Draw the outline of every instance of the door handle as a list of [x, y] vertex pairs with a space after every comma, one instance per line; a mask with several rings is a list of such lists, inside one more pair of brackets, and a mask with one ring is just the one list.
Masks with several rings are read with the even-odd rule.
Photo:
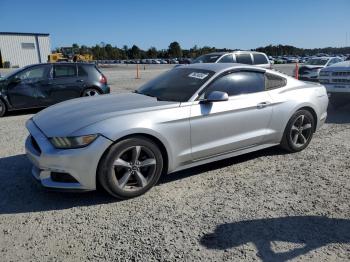
[[270, 103], [269, 101], [264, 101], [266, 102], [262, 102], [257, 104], [257, 108], [259, 109], [267, 107]]
[[84, 82], [84, 80], [80, 79], [78, 80], [75, 81], [77, 82]]

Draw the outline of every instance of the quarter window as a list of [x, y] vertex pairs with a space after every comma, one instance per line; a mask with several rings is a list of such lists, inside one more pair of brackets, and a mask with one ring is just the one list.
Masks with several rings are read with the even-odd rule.
[[253, 72], [249, 72], [236, 72], [225, 75], [216, 80], [206, 89], [205, 93], [208, 94], [213, 91], [219, 91], [226, 92], [229, 96], [233, 96], [243, 94], [255, 93], [258, 92], [265, 91], [265, 79], [263, 73]]
[[279, 88], [283, 87], [287, 84], [287, 80], [285, 78], [272, 74], [266, 73], [265, 76], [266, 80], [265, 81], [265, 86], [266, 90], [270, 90]]
[[76, 66], [74, 65], [55, 65], [54, 68], [54, 77], [56, 78], [67, 77], [71, 77], [76, 76]]
[[236, 61], [237, 63], [246, 64], [252, 64], [252, 62], [251, 55], [249, 54], [236, 54]]
[[269, 62], [267, 60], [266, 56], [262, 54], [253, 54], [254, 62], [255, 66], [257, 64], [268, 64]]
[[78, 68], [78, 76], [87, 76], [88, 75], [84, 68], [82, 67], [84, 66], [79, 65]]

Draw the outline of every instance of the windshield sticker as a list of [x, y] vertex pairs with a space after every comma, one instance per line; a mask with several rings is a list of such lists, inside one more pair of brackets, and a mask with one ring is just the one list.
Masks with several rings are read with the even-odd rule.
[[209, 74], [208, 73], [204, 74], [206, 73], [193, 72], [192, 73], [188, 75], [190, 77], [200, 79], [202, 80], [206, 78]]

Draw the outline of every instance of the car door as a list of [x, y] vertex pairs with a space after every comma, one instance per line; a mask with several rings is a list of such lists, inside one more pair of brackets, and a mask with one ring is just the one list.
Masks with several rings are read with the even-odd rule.
[[55, 64], [53, 67], [52, 78], [51, 78], [49, 87], [42, 92], [46, 92], [49, 98], [46, 102], [48, 105], [53, 104], [64, 101], [70, 99], [79, 97], [84, 84], [82, 80], [78, 78], [77, 73], [77, 68], [76, 64]]
[[38, 99], [38, 89], [45, 85], [47, 80], [50, 69], [50, 65], [36, 65], [38, 66], [33, 66], [18, 73], [9, 79], [8, 89], [8, 95], [11, 105], [15, 108], [26, 108], [37, 107], [41, 106], [41, 105]]
[[223, 75], [212, 82], [204, 91], [200, 96], [203, 98], [212, 91], [222, 91], [228, 93], [229, 97], [228, 101], [208, 103], [203, 103], [199, 101], [195, 101], [191, 108], [191, 118], [190, 116], [192, 153], [193, 160], [198, 160], [258, 145], [263, 143], [272, 114], [272, 110], [269, 106], [270, 98], [268, 94], [265, 90], [265, 83], [264, 74], [261, 72], [241, 71]]

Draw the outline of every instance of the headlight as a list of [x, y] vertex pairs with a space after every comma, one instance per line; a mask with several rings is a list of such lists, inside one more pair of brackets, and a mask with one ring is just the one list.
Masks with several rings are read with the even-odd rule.
[[320, 76], [329, 76], [330, 74], [330, 72], [326, 71], [321, 71], [320, 74]]
[[99, 135], [96, 134], [92, 135], [88, 135], [76, 137], [54, 137], [50, 138], [51, 143], [53, 144], [55, 148], [62, 149], [70, 149], [84, 147], [92, 143], [98, 136]]

